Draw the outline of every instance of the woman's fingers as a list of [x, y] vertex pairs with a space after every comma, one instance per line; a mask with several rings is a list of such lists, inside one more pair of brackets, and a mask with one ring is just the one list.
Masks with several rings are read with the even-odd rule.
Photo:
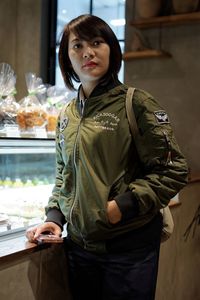
[[29, 228], [26, 232], [26, 235], [27, 239], [31, 242], [35, 242], [41, 233], [45, 233], [46, 232], [51, 233], [59, 237], [61, 236], [61, 228], [56, 224], [52, 222], [46, 222], [44, 223], [34, 227]]
[[46, 232], [51, 233], [55, 235], [60, 236], [61, 234], [61, 228], [56, 224], [52, 222], [46, 222], [37, 227], [37, 229], [34, 236], [35, 239], [42, 233]]
[[27, 236], [28, 241], [33, 242], [35, 241], [34, 236], [37, 229], [36, 225], [35, 227], [30, 227], [32, 228], [27, 229], [26, 234], [26, 238]]

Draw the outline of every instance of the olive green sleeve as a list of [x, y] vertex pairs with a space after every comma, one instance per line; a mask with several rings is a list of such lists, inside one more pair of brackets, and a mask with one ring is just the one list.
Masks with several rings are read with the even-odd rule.
[[48, 204], [45, 208], [45, 210], [48, 218], [48, 214], [49, 210], [54, 209], [60, 210], [59, 205], [60, 189], [62, 185], [63, 181], [63, 179], [62, 172], [64, 167], [64, 163], [62, 157], [62, 151], [60, 143], [60, 118], [58, 118], [57, 126], [56, 131], [56, 175], [54, 189], [53, 187], [51, 198], [50, 196]]
[[168, 117], [166, 113], [160, 105], [155, 100], [152, 96], [141, 90], [137, 90], [134, 97], [133, 106], [139, 130], [139, 134], [134, 139], [142, 170], [142, 176], [130, 183], [129, 187], [133, 194], [139, 205], [139, 214], [145, 214], [151, 211], [155, 211], [167, 205], [171, 198], [177, 194], [187, 183], [187, 179], [188, 169], [186, 161], [180, 150], [174, 135], [172, 127]]

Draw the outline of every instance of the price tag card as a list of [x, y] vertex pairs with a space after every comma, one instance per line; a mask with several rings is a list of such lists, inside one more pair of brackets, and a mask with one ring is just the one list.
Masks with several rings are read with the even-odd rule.
[[8, 137], [20, 137], [20, 132], [18, 126], [13, 124], [13, 125], [11, 124], [6, 125], [4, 126], [6, 135]]
[[36, 138], [47, 138], [47, 133], [45, 128], [36, 128], [38, 127], [35, 128]]

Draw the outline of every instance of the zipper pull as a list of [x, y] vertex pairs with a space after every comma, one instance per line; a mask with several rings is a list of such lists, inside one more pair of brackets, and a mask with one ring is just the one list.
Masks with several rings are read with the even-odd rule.
[[80, 110], [81, 116], [83, 116], [85, 105], [85, 103], [87, 99], [82, 100], [81, 98], [80, 103]]
[[166, 161], [166, 165], [172, 165], [173, 164], [171, 156], [171, 151], [168, 151], [167, 160]]
[[167, 145], [168, 153], [167, 152], [167, 157], [165, 165], [171, 165], [173, 164], [172, 159], [171, 146], [171, 142], [166, 131], [163, 131], [163, 135], [164, 134]]

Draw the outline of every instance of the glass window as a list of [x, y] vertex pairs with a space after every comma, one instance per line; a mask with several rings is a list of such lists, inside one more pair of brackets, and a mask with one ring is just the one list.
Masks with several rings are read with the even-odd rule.
[[[62, 0], [58, 0], [57, 23], [57, 32], [56, 65], [56, 85], [63, 86], [64, 84], [58, 63], [58, 45], [59, 41], [64, 25], [72, 19], [81, 14], [90, 13], [100, 17], [107, 22], [115, 33], [119, 41], [121, 46], [122, 52], [124, 51], [124, 40], [125, 18], [125, 0], [73, 0], [73, 5], [68, 1]], [[123, 69], [124, 71], [124, 65], [122, 62], [122, 67], [119, 74], [119, 78], [123, 83], [124, 74]]]
[[56, 71], [55, 82], [56, 80], [56, 85], [60, 86], [64, 86], [63, 78], [62, 77], [59, 66], [58, 59], [58, 46], [60, 38], [64, 25], [70, 21], [72, 19], [81, 14], [89, 13], [90, 11], [90, 1], [88, 0], [73, 0], [73, 6], [70, 1], [62, 0], [58, 0], [57, 19], [57, 33], [56, 37], [57, 37], [56, 58], [56, 68], [55, 73]]
[[110, 26], [116, 35], [119, 40], [124, 40], [124, 35], [125, 15], [125, 1], [123, 0], [117, 0], [119, 1], [113, 0], [93, 0], [93, 7], [92, 12], [93, 14], [98, 16], [107, 22]]
[[70, 1], [62, 0], [58, 0], [57, 19], [57, 40], [58, 40], [65, 24], [75, 17], [81, 14], [89, 13], [90, 9], [90, 1], [88, 0], [73, 0], [73, 6], [72, 3]]

